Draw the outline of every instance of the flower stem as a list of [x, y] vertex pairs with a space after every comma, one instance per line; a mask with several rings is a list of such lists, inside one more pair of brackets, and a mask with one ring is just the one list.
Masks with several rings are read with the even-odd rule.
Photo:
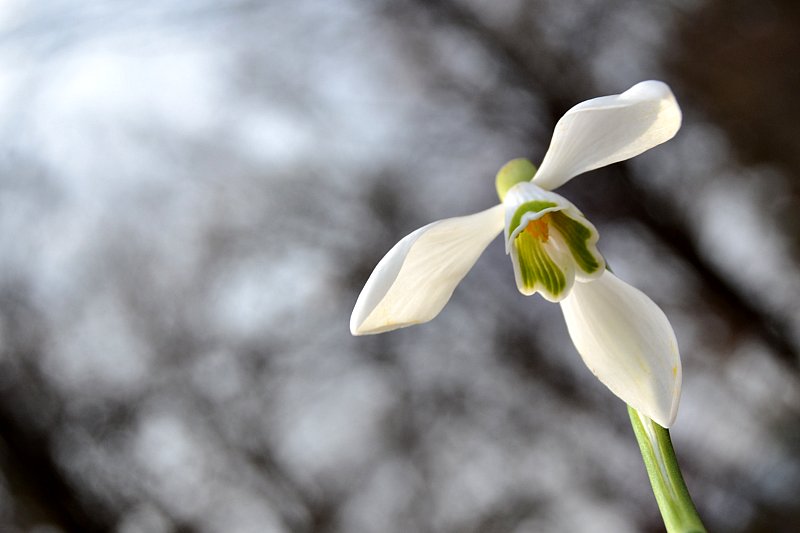
[[668, 431], [632, 407], [627, 406], [632, 426], [638, 443], [657, 503], [668, 533], [707, 533], [696, 510], [681, 474]]

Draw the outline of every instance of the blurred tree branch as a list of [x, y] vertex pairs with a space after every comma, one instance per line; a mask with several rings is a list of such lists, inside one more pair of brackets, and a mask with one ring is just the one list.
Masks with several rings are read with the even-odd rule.
[[[31, 526], [50, 522], [69, 532], [99, 533], [110, 530], [114, 523], [110, 516], [98, 505], [89, 504], [81, 498], [54, 459], [53, 450], [53, 423], [42, 424], [45, 419], [57, 423], [59, 416], [58, 400], [47, 389], [39, 378], [35, 365], [41, 354], [41, 344], [44, 340], [43, 321], [20, 293], [20, 289], [5, 289], [0, 292], [0, 319], [8, 331], [13, 331], [17, 334], [11, 339], [14, 344], [2, 347], [7, 354], [6, 364], [0, 365], [0, 371], [8, 376], [11, 369], [2, 367], [14, 364], [13, 381], [0, 388], [0, 465], [10, 481], [19, 523]], [[25, 413], [36, 413], [38, 421], [25, 419]]]

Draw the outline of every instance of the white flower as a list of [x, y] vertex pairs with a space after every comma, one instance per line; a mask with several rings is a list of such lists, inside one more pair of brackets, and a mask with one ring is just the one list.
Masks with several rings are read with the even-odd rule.
[[608, 271], [596, 245], [599, 237], [595, 228], [571, 202], [551, 191], [579, 174], [635, 156], [672, 138], [681, 126], [681, 111], [668, 85], [658, 81], [644, 81], [618, 95], [595, 98], [574, 106], [558, 121], [549, 148], [538, 171], [528, 160], [512, 160], [497, 175], [497, 190], [503, 203], [476, 214], [437, 221], [418, 229], [399, 241], [379, 262], [359, 296], [351, 317], [350, 328], [353, 335], [374, 334], [429, 321], [441, 311], [455, 289], [491, 241], [504, 229], [506, 252], [511, 255], [517, 286], [526, 296], [538, 292], [548, 300], [560, 303], [571, 338], [586, 365], [615, 395], [666, 428], [675, 420], [680, 393], [681, 367], [675, 335], [665, 315], [652, 300]]

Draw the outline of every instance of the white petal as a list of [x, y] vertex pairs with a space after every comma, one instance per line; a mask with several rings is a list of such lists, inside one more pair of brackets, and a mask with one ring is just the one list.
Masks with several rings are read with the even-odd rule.
[[439, 313], [450, 298], [455, 288], [468, 272], [488, 245], [502, 230], [504, 223], [504, 210], [502, 204], [476, 214], [437, 221], [415, 231], [396, 244], [377, 265], [359, 296], [351, 317], [350, 328], [353, 335], [374, 334], [429, 321]]
[[614, 394], [664, 427], [670, 427], [677, 413], [681, 384], [681, 366], [677, 343], [672, 327], [662, 310], [643, 293], [606, 271], [598, 280], [575, 284], [569, 296], [560, 303], [573, 343], [588, 367]]
[[[567, 296], [575, 281], [575, 266], [568, 252], [554, 245], [552, 237], [548, 242], [541, 245], [545, 256], [537, 257], [531, 255], [530, 240], [528, 244], [528, 259], [524, 260], [525, 254], [519, 242], [513, 245], [510, 254], [518, 290], [524, 295], [530, 296], [538, 292], [542, 297], [551, 302], [558, 302]], [[522, 271], [526, 271], [530, 274], [527, 282]]]
[[637, 84], [621, 94], [596, 98], [580, 103], [568, 111], [557, 123], [550, 146], [532, 182], [549, 191], [557, 188], [578, 174], [633, 157], [672, 138], [680, 128], [682, 117], [680, 109], [669, 87], [661, 81], [646, 81]]

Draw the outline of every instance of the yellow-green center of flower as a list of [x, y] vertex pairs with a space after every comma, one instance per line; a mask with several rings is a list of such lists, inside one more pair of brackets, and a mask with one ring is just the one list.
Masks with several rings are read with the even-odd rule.
[[526, 292], [531, 293], [537, 290], [547, 294], [553, 298], [559, 297], [567, 287], [567, 280], [565, 270], [553, 260], [544, 245], [550, 240], [550, 231], [551, 213], [549, 212], [536, 219], [529, 221], [515, 239], [514, 246], [517, 252], [520, 280]]
[[[518, 286], [525, 295], [539, 292], [551, 301], [558, 301], [565, 297], [572, 285], [576, 274], [584, 279], [597, 275], [604, 265], [602, 258], [596, 249], [597, 234], [592, 225], [577, 211], [567, 213], [566, 209], [557, 209], [557, 203], [545, 200], [531, 200], [518, 206], [509, 222], [509, 233], [515, 233], [512, 243]], [[524, 220], [532, 213], [538, 213], [538, 217], [531, 220]]]
[[533, 237], [544, 243], [548, 242], [549, 236], [549, 212], [540, 218], [529, 222], [524, 230]]

